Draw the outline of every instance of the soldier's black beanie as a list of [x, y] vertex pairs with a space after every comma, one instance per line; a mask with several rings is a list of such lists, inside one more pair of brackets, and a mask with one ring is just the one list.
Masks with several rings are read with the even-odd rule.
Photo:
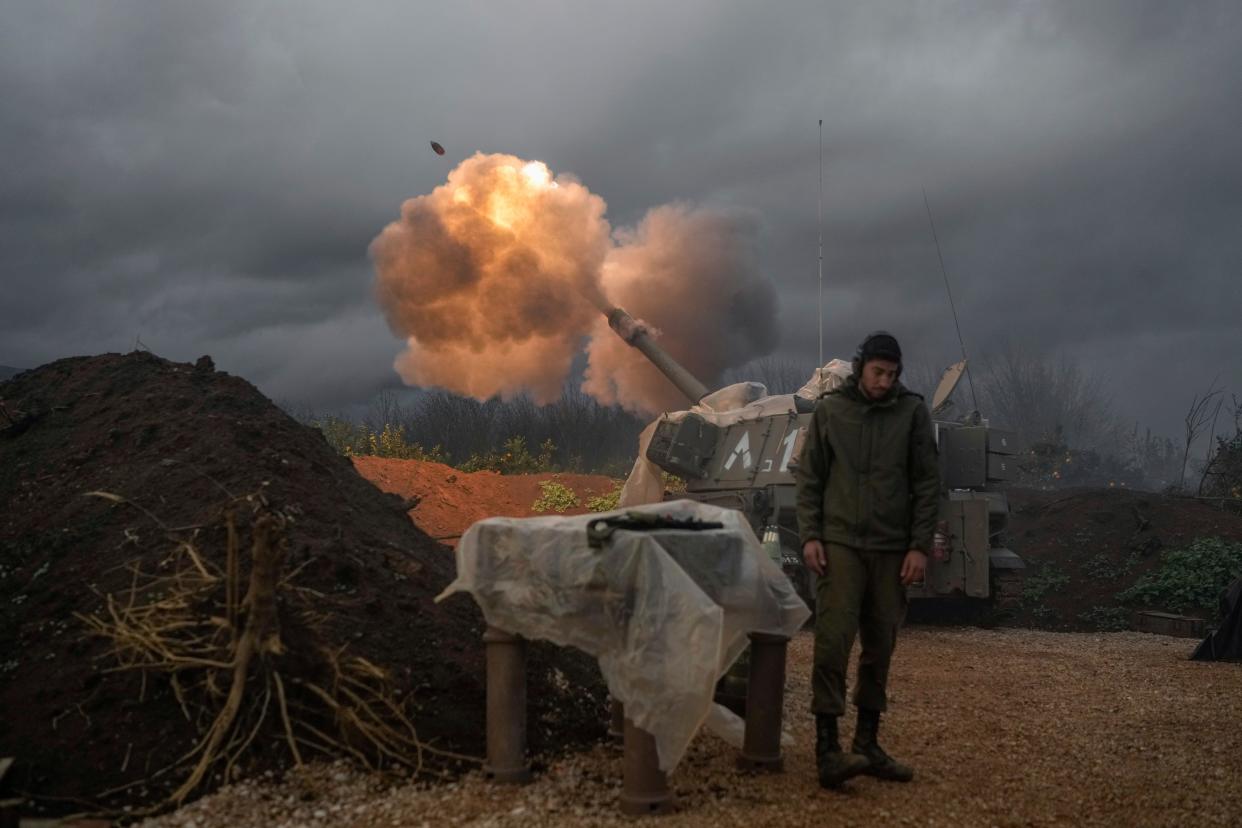
[[882, 331], [878, 331], [871, 334], [863, 340], [858, 349], [857, 357], [860, 367], [870, 360], [881, 359], [901, 364], [902, 360], [902, 353], [898, 341], [889, 333]]

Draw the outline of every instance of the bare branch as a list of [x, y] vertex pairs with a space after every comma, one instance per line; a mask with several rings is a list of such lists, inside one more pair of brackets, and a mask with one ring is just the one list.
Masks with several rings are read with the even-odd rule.
[[1211, 418], [1208, 410], [1213, 400], [1221, 394], [1222, 390], [1216, 388], [1216, 383], [1219, 377], [1215, 377], [1204, 395], [1192, 397], [1191, 403], [1184, 420], [1185, 428], [1185, 441], [1178, 489], [1185, 489], [1185, 473], [1191, 447]]

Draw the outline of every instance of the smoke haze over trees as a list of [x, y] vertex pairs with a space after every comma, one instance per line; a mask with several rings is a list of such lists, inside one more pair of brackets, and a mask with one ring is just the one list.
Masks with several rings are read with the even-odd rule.
[[[1018, 482], [1040, 485], [1124, 485], [1136, 488], [1162, 489], [1177, 484], [1183, 447], [1116, 410], [1106, 381], [1068, 355], [1038, 354], [1026, 348], [1005, 349], [972, 372], [981, 415], [994, 427], [1014, 431], [1027, 451]], [[602, 405], [570, 380], [554, 403], [540, 406], [525, 396], [481, 402], [440, 389], [410, 397], [389, 390], [374, 397], [366, 410], [349, 417], [321, 415], [298, 405], [288, 406], [299, 419], [319, 425], [339, 449], [348, 445], [357, 453], [384, 452], [365, 443], [369, 436], [399, 433], [404, 446], [416, 446], [420, 456], [460, 465], [500, 450], [516, 437], [533, 456], [549, 439], [555, 447], [549, 458], [552, 468], [626, 475], [637, 451], [637, 435], [649, 420], [612, 405]], [[1202, 476], [1205, 494], [1228, 493], [1240, 483], [1237, 409], [1215, 435], [1210, 450], [1201, 441], [1192, 447], [1191, 470], [1196, 487]], [[788, 394], [800, 389], [814, 370], [813, 363], [768, 355], [726, 372], [721, 384], [746, 381], [762, 382], [771, 393]], [[942, 371], [916, 361], [903, 372], [903, 383], [929, 401]], [[944, 418], [966, 419], [973, 409], [968, 381], [963, 375]]]

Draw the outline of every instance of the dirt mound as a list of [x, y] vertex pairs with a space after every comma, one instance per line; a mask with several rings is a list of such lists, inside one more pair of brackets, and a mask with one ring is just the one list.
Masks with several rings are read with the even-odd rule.
[[1007, 544], [1028, 563], [1025, 597], [1010, 623], [1071, 630], [1081, 630], [1124, 626], [1129, 611], [1117, 603], [1115, 596], [1159, 564], [1161, 549], [1183, 547], [1196, 538], [1215, 537], [1242, 542], [1242, 515], [1222, 510], [1212, 503], [1174, 495], [1114, 488], [1047, 491], [1016, 489], [1008, 491], [1011, 513]]
[[436, 539], [453, 544], [473, 522], [490, 516], [526, 517], [537, 514], [532, 507], [543, 494], [542, 483], [553, 482], [565, 487], [576, 495], [580, 505], [565, 509], [559, 514], [581, 514], [586, 512], [588, 499], [605, 495], [612, 491], [617, 482], [605, 476], [558, 473], [503, 475], [493, 471], [465, 472], [440, 463], [361, 456], [352, 459], [359, 473], [383, 491], [392, 493], [404, 500], [417, 498], [418, 502], [409, 512], [411, 519], [426, 533]]
[[[155, 572], [171, 555], [170, 527], [200, 526], [192, 541], [207, 565], [224, 568], [227, 533], [221, 518], [221, 503], [253, 492], [293, 519], [287, 530], [286, 570], [299, 595], [312, 602], [325, 643], [385, 668], [422, 741], [474, 755], [482, 755], [484, 699], [480, 616], [469, 599], [459, 595], [437, 606], [431, 599], [452, 579], [452, 555], [407, 520], [401, 499], [377, 490], [329, 447], [317, 431], [294, 422], [246, 381], [215, 371], [207, 357], [193, 365], [172, 363], [146, 353], [63, 359], [0, 383], [6, 416], [0, 418], [0, 705], [0, 755], [18, 757], [5, 786], [37, 796], [48, 809], [76, 810], [106, 789], [129, 785], [169, 768], [156, 782], [127, 789], [125, 802], [159, 800], [184, 774], [184, 756], [200, 741], [205, 721], [191, 721], [167, 680], [157, 672], [112, 672], [105, 641], [90, 637], [76, 614], [103, 614], [107, 594], [124, 596], [133, 581], [130, 563]], [[530, 679], [532, 749], [541, 750], [593, 738], [603, 730], [603, 692], [595, 665], [564, 651], [535, 647]], [[290, 761], [277, 739], [257, 738], [264, 764]], [[128, 504], [82, 495], [101, 490], [127, 498]]]

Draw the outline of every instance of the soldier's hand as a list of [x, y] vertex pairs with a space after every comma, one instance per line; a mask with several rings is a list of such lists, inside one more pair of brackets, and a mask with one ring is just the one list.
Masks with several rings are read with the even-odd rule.
[[823, 576], [826, 571], [826, 554], [823, 542], [817, 539], [805, 541], [802, 551], [804, 562], [808, 568], [818, 576]]
[[907, 552], [902, 564], [900, 573], [901, 583], [906, 586], [914, 583], [923, 581], [925, 575], [927, 558], [924, 553], [916, 549], [912, 549]]

